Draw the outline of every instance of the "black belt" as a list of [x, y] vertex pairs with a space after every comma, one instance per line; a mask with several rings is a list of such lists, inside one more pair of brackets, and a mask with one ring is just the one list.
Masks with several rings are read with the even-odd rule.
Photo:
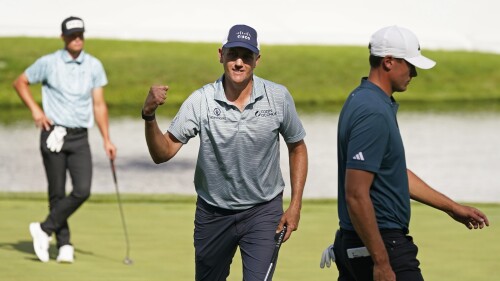
[[234, 215], [242, 212], [248, 210], [246, 209], [240, 210], [236, 210], [226, 209], [215, 206], [212, 205], [208, 203], [200, 197], [198, 195], [197, 200], [197, 204], [198, 204], [204, 209], [210, 212], [225, 215]]
[[271, 202], [282, 196], [282, 192], [275, 197], [269, 201], [258, 203], [251, 207], [247, 209], [238, 209], [234, 210], [230, 209], [226, 209], [211, 205], [204, 200], [200, 197], [198, 195], [197, 199], [197, 203], [205, 209], [211, 212], [218, 213], [224, 215], [232, 215], [240, 213], [251, 209]]
[[[76, 133], [87, 132], [87, 128], [83, 128], [79, 127], [75, 128], [71, 128], [65, 127], [67, 133], [71, 133], [72, 134]], [[51, 127], [51, 131], [53, 130], [55, 126], [59, 126], [61, 125], [52, 125]], [[60, 126], [62, 127], [64, 127], [64, 126]]]
[[[379, 232], [382, 234], [396, 233], [405, 235], [406, 234], [404, 230], [400, 229], [379, 229]], [[352, 236], [358, 236], [356, 232], [351, 230], [348, 230], [340, 228], [339, 230], [343, 235]]]
[[87, 128], [66, 128], [67, 133], [76, 133], [87, 132]]

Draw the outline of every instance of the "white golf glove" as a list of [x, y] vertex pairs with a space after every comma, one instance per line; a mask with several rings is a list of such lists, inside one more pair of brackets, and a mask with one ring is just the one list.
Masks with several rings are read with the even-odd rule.
[[329, 246], [323, 251], [320, 264], [320, 268], [324, 268], [325, 266], [326, 265], [329, 269], [331, 265], [332, 264], [330, 263], [335, 261], [335, 256], [334, 251], [333, 244], [332, 244]]
[[64, 143], [64, 138], [67, 133], [65, 127], [59, 126], [55, 126], [53, 130], [48, 137], [46, 141], [47, 147], [50, 151], [58, 153], [59, 152], [60, 152], [62, 147]]

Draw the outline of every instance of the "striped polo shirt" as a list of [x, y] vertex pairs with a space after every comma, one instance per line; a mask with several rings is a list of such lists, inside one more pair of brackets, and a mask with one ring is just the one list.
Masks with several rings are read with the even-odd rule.
[[71, 128], [87, 128], [92, 127], [94, 122], [92, 90], [106, 85], [108, 81], [102, 63], [96, 58], [82, 51], [76, 59], [73, 59], [64, 48], [53, 53], [43, 56], [25, 70], [26, 75], [30, 84], [38, 83], [42, 83], [42, 102], [44, 111], [47, 117], [56, 124]]
[[284, 184], [280, 167], [280, 134], [286, 143], [295, 143], [305, 138], [305, 131], [296, 111], [292, 96], [284, 86], [253, 76], [253, 89], [250, 100], [242, 112], [226, 98], [223, 86], [224, 75], [213, 83], [208, 84], [194, 92], [186, 99], [170, 126], [168, 131], [184, 144], [191, 138], [199, 134], [200, 144], [194, 179], [195, 188], [198, 195], [209, 204], [221, 208], [235, 210], [245, 210], [259, 203], [270, 201], [284, 190]]

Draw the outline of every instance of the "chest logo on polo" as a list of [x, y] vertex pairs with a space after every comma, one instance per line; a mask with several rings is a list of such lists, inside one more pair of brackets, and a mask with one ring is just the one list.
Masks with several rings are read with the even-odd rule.
[[266, 109], [268, 110], [258, 110], [255, 112], [255, 116], [257, 117], [261, 117], [266, 118], [264, 117], [269, 117], [277, 115], [277, 112], [276, 112], [271, 109]]
[[211, 119], [226, 120], [226, 117], [225, 116], [221, 116], [222, 112], [220, 108], [216, 107], [218, 108], [214, 108], [212, 112], [212, 115], [209, 115], [210, 120]]
[[354, 160], [358, 160], [363, 161], [365, 160], [362, 152], [360, 152], [356, 154], [353, 158]]

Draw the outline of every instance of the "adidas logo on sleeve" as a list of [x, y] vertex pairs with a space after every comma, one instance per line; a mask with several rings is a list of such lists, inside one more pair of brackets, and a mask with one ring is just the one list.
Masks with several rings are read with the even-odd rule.
[[365, 160], [362, 152], [360, 152], [356, 154], [353, 158], [354, 160], [358, 160], [363, 161]]

